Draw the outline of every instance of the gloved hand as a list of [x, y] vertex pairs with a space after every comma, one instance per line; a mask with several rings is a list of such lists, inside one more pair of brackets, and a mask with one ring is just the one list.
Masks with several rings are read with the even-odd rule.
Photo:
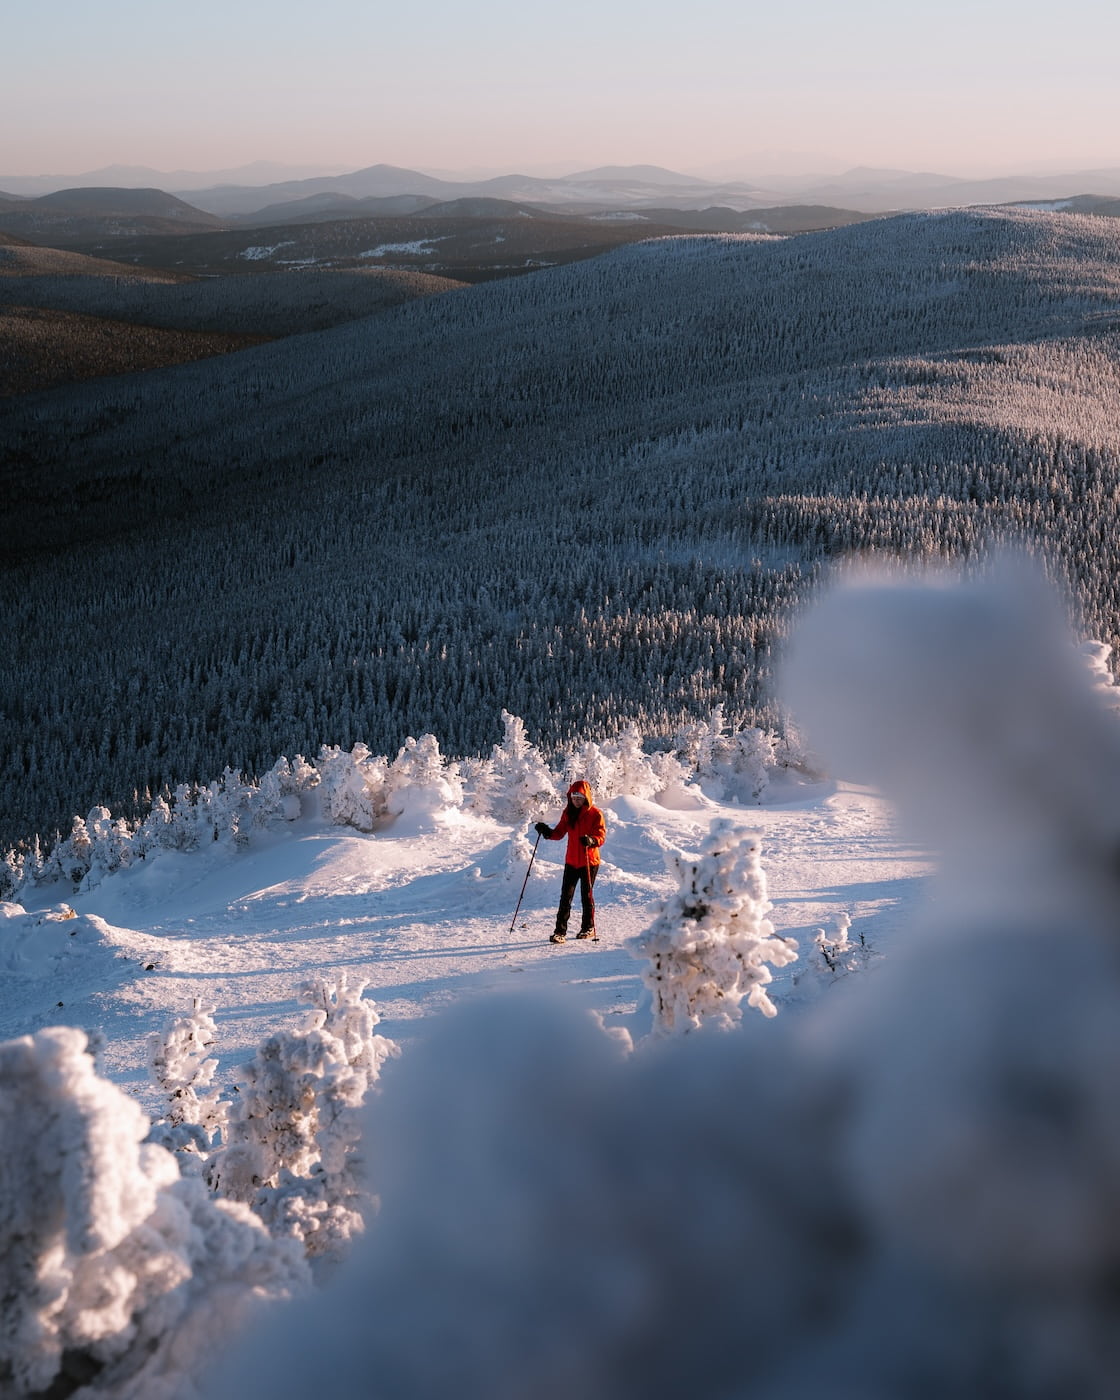
[[596, 846], [596, 841], [590, 835], [583, 835], [580, 839], [582, 845], [587, 848], [592, 848]]
[[542, 821], [538, 821], [535, 825], [535, 830], [539, 837], [551, 837], [552, 833], [552, 828]]

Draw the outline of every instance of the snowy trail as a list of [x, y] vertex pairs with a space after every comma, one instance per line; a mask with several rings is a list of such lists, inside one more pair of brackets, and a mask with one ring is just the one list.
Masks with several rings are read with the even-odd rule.
[[[661, 853], [667, 848], [695, 850], [719, 817], [760, 832], [775, 927], [800, 942], [803, 957], [775, 975], [774, 1000], [792, 1008], [816, 928], [833, 929], [841, 913], [883, 953], [922, 900], [930, 861], [896, 836], [889, 808], [870, 790], [822, 785], [757, 807], [726, 806], [695, 794], [677, 810], [627, 797], [605, 804], [610, 831], [597, 891], [601, 941], [548, 944], [559, 884], [562, 843], [541, 842], [516, 929], [509, 927], [526, 866], [511, 857], [510, 828], [459, 812], [442, 813], [424, 828], [395, 826], [371, 836], [305, 819], [283, 832], [255, 838], [249, 850], [176, 853], [108, 877], [98, 888], [67, 900], [79, 915], [96, 914], [110, 926], [98, 958], [61, 958], [38, 977], [8, 977], [0, 1003], [0, 1035], [6, 1038], [49, 1024], [71, 1024], [104, 1032], [103, 1071], [147, 1103], [146, 1037], [197, 998], [216, 1006], [222, 1078], [272, 1029], [295, 1024], [300, 983], [319, 972], [367, 980], [387, 1034], [406, 1045], [422, 1019], [468, 994], [548, 988], [622, 1026], [637, 1009], [641, 968], [624, 943], [648, 926], [671, 886]], [[43, 905], [67, 897], [42, 890]]]

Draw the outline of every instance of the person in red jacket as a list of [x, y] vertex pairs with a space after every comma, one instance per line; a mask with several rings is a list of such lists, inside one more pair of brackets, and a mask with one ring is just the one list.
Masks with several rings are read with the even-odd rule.
[[541, 836], [551, 840], [567, 839], [563, 877], [555, 930], [550, 936], [550, 942], [561, 943], [565, 940], [576, 885], [580, 887], [582, 916], [578, 939], [597, 939], [593, 888], [600, 861], [599, 850], [605, 840], [606, 828], [603, 813], [593, 805], [591, 786], [584, 780], [576, 780], [568, 789], [565, 808], [554, 828], [543, 822], [536, 823], [535, 830]]

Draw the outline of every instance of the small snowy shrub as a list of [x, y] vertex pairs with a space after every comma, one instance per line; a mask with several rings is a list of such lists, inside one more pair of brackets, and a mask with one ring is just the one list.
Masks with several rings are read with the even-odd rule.
[[700, 857], [670, 855], [667, 862], [680, 883], [649, 928], [631, 943], [634, 950], [650, 962], [642, 977], [652, 997], [655, 1035], [682, 1034], [708, 1021], [725, 1029], [739, 1020], [742, 999], [769, 1017], [777, 1013], [765, 990], [772, 977], [767, 963], [780, 967], [796, 960], [796, 944], [777, 936], [767, 916], [771, 908], [756, 835], [725, 821], [716, 823]]
[[357, 743], [349, 753], [336, 747], [323, 746], [316, 765], [320, 779], [323, 814], [331, 823], [352, 826], [361, 831], [372, 831], [376, 821], [386, 813], [388, 760], [371, 754], [365, 744]]
[[463, 789], [456, 765], [450, 764], [440, 751], [437, 739], [429, 734], [418, 739], [408, 738], [388, 770], [385, 785], [385, 806], [390, 816], [399, 817], [405, 815], [421, 817], [443, 810], [458, 808], [462, 803]]
[[775, 734], [753, 728], [726, 733], [722, 706], [715, 706], [707, 723], [699, 722], [679, 730], [675, 740], [675, 747], [684, 765], [694, 773], [705, 790], [718, 800], [756, 801], [769, 783], [768, 771], [777, 761], [778, 738]]
[[363, 1212], [372, 1204], [359, 1153], [360, 1137], [357, 1112], [378, 1077], [384, 1060], [398, 1052], [394, 1042], [373, 1032], [379, 1019], [372, 1005], [361, 998], [365, 983], [350, 988], [343, 976], [336, 985], [319, 978], [305, 985], [300, 998], [313, 1006], [296, 1032], [278, 1031], [264, 1040], [248, 1065], [229, 1113], [226, 1147], [211, 1160], [209, 1174], [220, 1196], [249, 1204], [274, 1233], [299, 1239], [310, 1256], [338, 1255], [349, 1240], [363, 1228]]
[[813, 941], [817, 955], [833, 978], [864, 970], [869, 966], [874, 952], [861, 934], [855, 941], [849, 937], [851, 918], [845, 911], [837, 916], [835, 930], [830, 934], [824, 928], [816, 930]]
[[215, 1136], [225, 1125], [227, 1106], [219, 1102], [219, 1092], [211, 1086], [218, 1062], [208, 1054], [216, 1042], [216, 1026], [213, 1018], [214, 1006], [204, 1006], [198, 998], [193, 998], [191, 1013], [167, 1023], [162, 1032], [152, 1033], [148, 1040], [148, 1068], [150, 1081], [164, 1093], [168, 1103], [167, 1119], [153, 1128], [150, 1138], [180, 1155], [180, 1166], [184, 1171], [197, 1164], [200, 1171], [202, 1158], [211, 1150]]
[[879, 959], [876, 951], [861, 934], [855, 939], [849, 937], [851, 918], [845, 911], [837, 915], [833, 929], [818, 928], [813, 931], [812, 943], [791, 978], [791, 988], [796, 989], [793, 1000], [800, 998], [815, 1001], [823, 992], [852, 975], [866, 972]]

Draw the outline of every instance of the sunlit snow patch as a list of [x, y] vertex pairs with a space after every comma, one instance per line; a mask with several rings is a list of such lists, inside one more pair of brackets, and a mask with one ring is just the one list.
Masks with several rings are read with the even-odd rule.
[[118, 944], [129, 936], [124, 931], [115, 929], [97, 915], [76, 913], [68, 904], [58, 904], [28, 913], [20, 904], [0, 901], [0, 968], [5, 974], [34, 979], [59, 975], [70, 981], [76, 971], [80, 975], [123, 957]]

